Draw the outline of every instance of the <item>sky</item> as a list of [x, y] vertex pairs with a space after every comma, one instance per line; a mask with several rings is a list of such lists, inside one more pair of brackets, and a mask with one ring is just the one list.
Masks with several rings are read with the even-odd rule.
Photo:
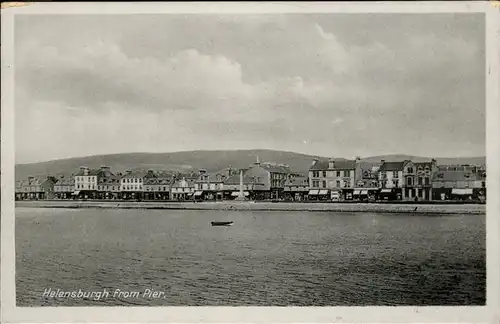
[[133, 152], [165, 152], [220, 149], [276, 149], [323, 156], [344, 157], [402, 154], [439, 157], [485, 156], [485, 28], [483, 14], [317, 14], [203, 15], [157, 14], [153, 15], [16, 15], [15, 22], [15, 129], [16, 164], [90, 155]]

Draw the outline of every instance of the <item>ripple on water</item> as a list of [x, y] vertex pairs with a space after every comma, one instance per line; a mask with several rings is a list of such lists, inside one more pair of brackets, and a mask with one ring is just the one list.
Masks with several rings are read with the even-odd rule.
[[[18, 306], [149, 305], [239, 305], [273, 306], [400, 305], [485, 305], [485, 215], [448, 215], [440, 217], [427, 217], [422, 215], [394, 214], [271, 212], [226, 212], [222, 215], [216, 211], [97, 210], [33, 209], [16, 209], [16, 294]], [[167, 298], [150, 300], [143, 298], [108, 298], [100, 300], [58, 299], [45, 299], [40, 296], [46, 288], [64, 290], [143, 290], [150, 287], [165, 292]], [[211, 228], [208, 221], [222, 218], [236, 221], [232, 227]]]

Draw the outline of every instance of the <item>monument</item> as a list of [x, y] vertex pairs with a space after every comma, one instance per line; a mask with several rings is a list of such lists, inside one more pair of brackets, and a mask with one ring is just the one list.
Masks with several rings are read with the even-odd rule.
[[235, 201], [247, 201], [249, 200], [244, 194], [244, 192], [243, 187], [244, 189], [243, 182], [243, 170], [240, 170], [240, 179], [239, 194], [235, 199]]

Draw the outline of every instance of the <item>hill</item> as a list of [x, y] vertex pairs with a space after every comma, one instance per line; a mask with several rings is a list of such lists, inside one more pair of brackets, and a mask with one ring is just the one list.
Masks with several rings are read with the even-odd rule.
[[[285, 151], [265, 150], [231, 150], [209, 151], [200, 150], [168, 153], [132, 153], [101, 155], [73, 158], [26, 164], [19, 164], [15, 166], [16, 179], [24, 179], [30, 176], [39, 176], [65, 174], [69, 175], [78, 171], [81, 165], [93, 168], [98, 168], [103, 165], [110, 166], [113, 172], [123, 172], [127, 170], [166, 170], [178, 172], [190, 172], [205, 168], [208, 172], [221, 170], [229, 166], [236, 168], [246, 167], [255, 161], [257, 157], [263, 162], [274, 162], [288, 165], [295, 171], [306, 173], [314, 158], [326, 158], [322, 157]], [[387, 161], [400, 161], [406, 159], [410, 159], [414, 161], [430, 160], [430, 158], [401, 155], [388, 155], [362, 158], [363, 161], [378, 162], [383, 159]], [[484, 163], [485, 157], [475, 157], [471, 158], [436, 158], [439, 164], [469, 164]]]
[[[377, 156], [362, 158], [363, 161], [370, 162], [379, 162], [383, 160], [390, 162], [394, 162], [398, 161], [409, 160], [416, 162], [422, 162], [429, 161], [432, 157], [423, 157], [408, 155], [403, 155], [385, 155]], [[476, 165], [485, 165], [486, 157], [465, 157], [447, 158], [437, 157], [436, 160], [438, 165], [461, 165], [465, 164]]]

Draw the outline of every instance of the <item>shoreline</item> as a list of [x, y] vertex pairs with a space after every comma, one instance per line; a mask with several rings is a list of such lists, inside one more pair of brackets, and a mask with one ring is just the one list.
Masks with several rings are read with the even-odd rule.
[[467, 214], [486, 215], [486, 204], [437, 204], [409, 203], [405, 204], [397, 203], [320, 203], [260, 202], [236, 202], [232, 201], [224, 202], [156, 202], [146, 201], [138, 202], [116, 201], [15, 201], [15, 207], [30, 208], [85, 208], [108, 209], [141, 209], [174, 210], [208, 210], [231, 211], [293, 211], [316, 212], [370, 212], [393, 213], [430, 214]]

